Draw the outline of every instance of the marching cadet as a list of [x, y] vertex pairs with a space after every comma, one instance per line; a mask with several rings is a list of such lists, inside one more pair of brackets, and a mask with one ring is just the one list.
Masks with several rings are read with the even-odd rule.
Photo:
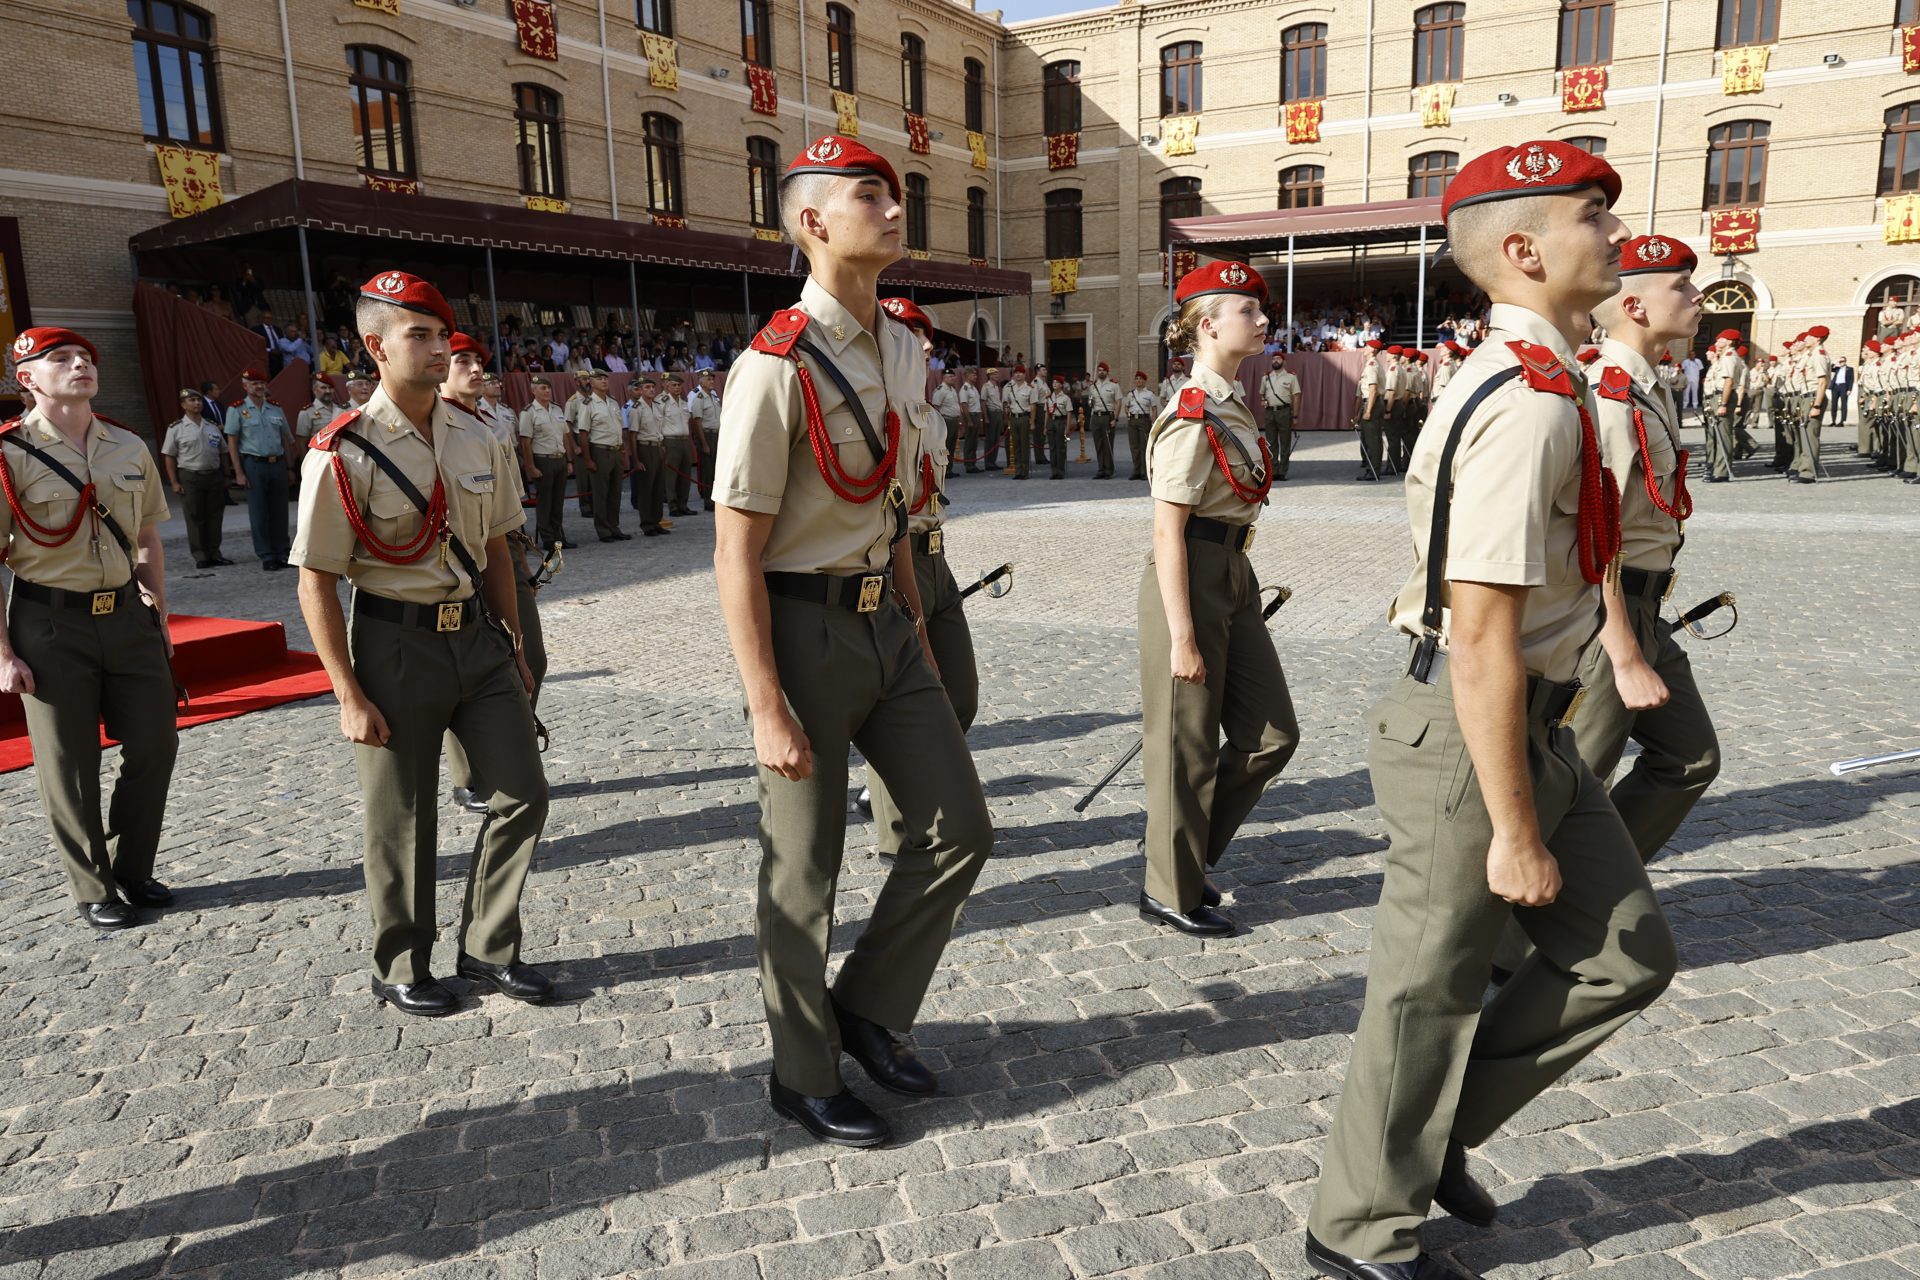
[[1005, 392], [1006, 411], [1009, 424], [1008, 446], [1015, 479], [1029, 478], [1031, 451], [1029, 441], [1033, 412], [1038, 398], [1035, 387], [1028, 384], [1025, 367], [1016, 366]]
[[1160, 401], [1149, 388], [1149, 378], [1145, 371], [1135, 371], [1133, 388], [1128, 392], [1125, 407], [1127, 418], [1131, 469], [1130, 480], [1145, 480], [1146, 445], [1150, 428], [1159, 411]]
[[1286, 369], [1284, 353], [1277, 351], [1272, 355], [1270, 371], [1261, 378], [1260, 393], [1265, 419], [1265, 434], [1274, 461], [1276, 481], [1287, 481], [1294, 440], [1294, 417], [1301, 389], [1298, 377]]
[[1387, 375], [1382, 365], [1385, 360], [1383, 343], [1372, 338], [1364, 345], [1367, 353], [1357, 385], [1357, 413], [1364, 470], [1356, 479], [1360, 481], [1378, 480], [1382, 459], [1383, 427], [1386, 421], [1387, 402]]
[[1118, 384], [1112, 381], [1109, 363], [1102, 361], [1096, 365], [1096, 376], [1088, 390], [1088, 423], [1094, 438], [1096, 458], [1096, 479], [1112, 478], [1115, 470], [1115, 425], [1120, 410], [1121, 392]]
[[[548, 798], [528, 696], [535, 683], [522, 645], [513, 560], [506, 537], [525, 523], [515, 473], [497, 439], [464, 409], [436, 394], [448, 371], [454, 315], [437, 288], [405, 272], [384, 270], [361, 287], [355, 317], [367, 349], [382, 370], [381, 387], [363, 412], [346, 412], [315, 437], [308, 455], [294, 553], [303, 615], [340, 704], [342, 733], [354, 744], [364, 808], [364, 864], [374, 931], [372, 991], [377, 999], [407, 1014], [436, 1017], [455, 1011], [455, 996], [432, 975], [437, 787], [442, 736], [452, 730], [492, 789], [489, 813], [468, 876], [455, 970], [460, 978], [535, 1004], [551, 995], [551, 981], [521, 959], [520, 895], [547, 814]], [[343, 575], [352, 586], [351, 621], [343, 615], [337, 585]]]
[[246, 395], [230, 407], [225, 415], [224, 431], [236, 483], [247, 490], [249, 518], [255, 552], [264, 571], [285, 569], [289, 550], [288, 507], [294, 466], [291, 428], [282, 408], [267, 399], [268, 379], [264, 371], [250, 367], [240, 375]]
[[697, 372], [697, 388], [687, 396], [687, 410], [692, 429], [698, 433], [700, 459], [700, 489], [705, 509], [710, 512], [716, 507], [712, 497], [713, 473], [717, 453], [721, 407], [720, 397], [715, 388], [715, 374], [710, 368]]
[[[1600, 464], [1589, 392], [1574, 362], [1592, 310], [1618, 289], [1617, 252], [1628, 231], [1609, 211], [1621, 182], [1607, 161], [1555, 140], [1499, 148], [1464, 165], [1442, 200], [1447, 236], [1460, 269], [1492, 298], [1488, 335], [1454, 378], [1415, 450], [1407, 493], [1416, 568], [1390, 609], [1393, 622], [1411, 641], [1409, 670], [1368, 714], [1372, 784], [1391, 837], [1372, 940], [1366, 998], [1309, 1221], [1307, 1261], [1324, 1274], [1351, 1280], [1438, 1280], [1458, 1274], [1423, 1249], [1419, 1231], [1432, 1203], [1476, 1226], [1492, 1222], [1497, 1206], [1470, 1176], [1465, 1155], [1655, 999], [1672, 978], [1675, 945], [1632, 839], [1563, 724], [1576, 699], [1579, 656], [1599, 625], [1601, 584], [1619, 554], [1618, 491]], [[1509, 919], [1518, 919], [1537, 952], [1482, 1009], [1493, 952]]]
[[1410, 457], [1413, 442], [1425, 424], [1430, 406], [1428, 368], [1430, 360], [1426, 351], [1412, 350], [1410, 354], [1413, 361], [1409, 408], [1406, 426], [1407, 440], [1406, 451]]
[[183, 416], [169, 427], [161, 447], [161, 459], [172, 492], [182, 497], [190, 550], [197, 567], [203, 569], [235, 563], [219, 554], [227, 489], [222, 466], [224, 437], [220, 426], [203, 417], [204, 400], [196, 390], [183, 389], [178, 397]]
[[1431, 390], [1431, 397], [1436, 400], [1448, 384], [1458, 369], [1460, 360], [1465, 359], [1466, 350], [1450, 339], [1442, 343], [1442, 355], [1435, 369]]
[[[34, 761], [36, 786], [81, 919], [101, 930], [136, 925], [135, 907], [166, 908], [174, 896], [153, 872], [177, 749], [175, 686], [171, 675], [162, 545], [157, 525], [169, 515], [158, 468], [143, 440], [91, 409], [99, 388], [97, 349], [84, 335], [61, 327], [35, 327], [23, 331], [10, 347], [19, 383], [32, 397], [29, 412], [0, 426], [0, 557], [14, 573], [6, 628], [0, 628], [0, 694], [20, 694]], [[103, 824], [100, 801], [101, 729], [121, 743], [120, 762]]]
[[[449, 374], [441, 389], [441, 395], [476, 418], [493, 438], [502, 455], [498, 471], [503, 480], [525, 478], [515, 419], [499, 400], [500, 376], [486, 369], [489, 354], [478, 340], [461, 331], [450, 338]], [[527, 562], [526, 549], [531, 543], [523, 526], [506, 534], [507, 555], [512, 563], [522, 650], [534, 683], [529, 693], [529, 704], [535, 708], [548, 663], [535, 595], [537, 588]], [[474, 813], [488, 813], [491, 790], [480, 776], [458, 736], [449, 729], [442, 739], [455, 805]]]
[[1818, 478], [1818, 462], [1832, 367], [1822, 344], [1831, 335], [1827, 326], [1814, 326], [1807, 333], [1798, 372], [1801, 397], [1794, 426], [1794, 450], [1787, 474], [1789, 483], [1815, 484]]
[[670, 492], [672, 500], [669, 509], [673, 516], [691, 516], [696, 514], [689, 504], [695, 455], [683, 380], [679, 373], [667, 373], [665, 377], [665, 390], [654, 402], [654, 408], [659, 412], [666, 474], [660, 480], [664, 494]]
[[953, 369], [944, 371], [929, 400], [930, 406], [942, 420], [945, 442], [958, 442], [962, 440], [963, 413], [959, 389], [958, 375]]
[[[858, 1147], [885, 1143], [890, 1126], [844, 1085], [838, 1061], [844, 1049], [884, 1088], [915, 1096], [937, 1091], [935, 1075], [894, 1036], [910, 1030], [957, 916], [994, 842], [991, 823], [965, 738], [927, 650], [900, 478], [918, 466], [900, 411], [924, 396], [923, 357], [916, 337], [876, 305], [878, 273], [901, 256], [899, 180], [889, 163], [857, 141], [829, 135], [799, 151], [782, 178], [782, 223], [811, 266], [797, 307], [778, 312], [731, 368], [717, 479], [715, 574], [754, 738], [762, 819], [757, 942], [773, 1059], [771, 1105], [821, 1140]], [[896, 862], [830, 992], [826, 975], [836, 879], [843, 860], [849, 745], [865, 756], [920, 843]]]
[[1403, 348], [1397, 345], [1386, 346], [1383, 357], [1382, 388], [1386, 402], [1383, 424], [1385, 462], [1397, 474], [1405, 474], [1407, 445], [1404, 436], [1407, 392], [1410, 381], [1406, 372]]
[[579, 486], [591, 510], [597, 534], [601, 543], [632, 539], [620, 529], [620, 484], [630, 460], [629, 442], [619, 408], [608, 395], [609, 377], [605, 369], [591, 368], [586, 376], [585, 385], [570, 404], [569, 422], [576, 438], [576, 453], [586, 459], [586, 484]]
[[1735, 410], [1728, 416], [1733, 428], [1732, 461], [1738, 463], [1758, 452], [1758, 447], [1752, 436], [1751, 425], [1757, 414], [1755, 405], [1756, 393], [1754, 369], [1758, 357], [1751, 357], [1749, 347], [1743, 343], [1735, 348], [1739, 364], [1735, 392]]
[[644, 537], [658, 536], [671, 530], [671, 522], [662, 517], [665, 494], [666, 467], [665, 422], [659, 404], [659, 383], [650, 373], [638, 380], [639, 398], [626, 405], [626, 425], [632, 452], [632, 502], [639, 512]]
[[1858, 372], [1860, 407], [1857, 429], [1856, 454], [1863, 458], [1871, 457], [1875, 450], [1875, 422], [1879, 408], [1879, 356], [1881, 348], [1878, 338], [1869, 338], [1862, 345], [1860, 368]]
[[1045, 399], [1047, 455], [1050, 460], [1050, 479], [1063, 480], [1067, 475], [1066, 445], [1067, 435], [1073, 420], [1074, 410], [1071, 398], [1066, 390], [1065, 377], [1055, 374], [1052, 380], [1052, 391]]
[[961, 431], [959, 442], [963, 460], [966, 473], [977, 473], [980, 469], [979, 463], [980, 451], [985, 443], [984, 432], [983, 403], [978, 385], [979, 371], [969, 368], [958, 390], [961, 404]]
[[1737, 330], [1727, 329], [1718, 334], [1713, 342], [1702, 391], [1703, 413], [1707, 451], [1707, 478], [1710, 483], [1727, 482], [1732, 479], [1732, 452], [1733, 448], [1732, 399], [1738, 380], [1736, 347], [1739, 336]]
[[1145, 452], [1153, 514], [1152, 546], [1138, 595], [1145, 779], [1147, 791], [1146, 872], [1139, 907], [1142, 918], [1205, 937], [1231, 934], [1236, 923], [1218, 910], [1222, 897], [1207, 877], [1268, 785], [1282, 771], [1298, 744], [1298, 726], [1286, 682], [1262, 613], [1261, 588], [1248, 556], [1259, 514], [1272, 485], [1273, 459], [1238, 378], [1239, 365], [1264, 350], [1267, 289], [1260, 273], [1240, 262], [1211, 263], [1185, 275], [1175, 288], [1176, 316], [1165, 335], [1172, 350], [1196, 354], [1192, 378], [1156, 421]]
[[1006, 420], [1005, 391], [1002, 384], [996, 377], [999, 371], [997, 367], [989, 367], [982, 372], [980, 394], [985, 426], [985, 443], [976, 447], [973, 454], [980, 459], [980, 468], [988, 472], [999, 471], [999, 453]]
[[564, 414], [553, 404], [552, 383], [545, 374], [535, 374], [530, 378], [533, 400], [520, 412], [517, 426], [523, 465], [535, 469], [536, 537], [541, 548], [570, 548], [578, 545], [565, 538], [563, 529], [565, 492], [569, 468], [574, 455], [573, 437]]

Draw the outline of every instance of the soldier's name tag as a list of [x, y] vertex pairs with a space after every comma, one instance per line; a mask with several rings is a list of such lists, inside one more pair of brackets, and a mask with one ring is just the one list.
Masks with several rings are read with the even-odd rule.
[[943, 553], [944, 547], [944, 530], [936, 529], [929, 532], [927, 536], [927, 546], [929, 555], [938, 555]]
[[461, 630], [464, 622], [465, 612], [465, 602], [448, 602], [437, 605], [436, 631], [442, 633], [457, 632]]
[[876, 574], [864, 577], [861, 582], [856, 608], [859, 613], [872, 613], [878, 610], [883, 596], [885, 581], [885, 576]]

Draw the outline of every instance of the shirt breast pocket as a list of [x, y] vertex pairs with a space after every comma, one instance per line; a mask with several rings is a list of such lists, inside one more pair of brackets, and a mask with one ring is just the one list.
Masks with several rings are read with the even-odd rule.
[[1670, 437], [1659, 423], [1649, 423], [1647, 439], [1646, 464], [1655, 480], [1664, 480], [1673, 474], [1677, 466], [1677, 456]]
[[146, 488], [146, 479], [144, 475], [115, 473], [105, 501], [130, 538], [137, 532], [142, 516], [142, 501]]
[[40, 525], [61, 528], [73, 519], [78, 496], [73, 486], [49, 472], [23, 486], [20, 496], [21, 504]]
[[371, 481], [367, 496], [367, 522], [369, 531], [382, 541], [391, 544], [409, 544], [419, 531], [422, 517], [414, 503], [383, 474], [376, 474]]

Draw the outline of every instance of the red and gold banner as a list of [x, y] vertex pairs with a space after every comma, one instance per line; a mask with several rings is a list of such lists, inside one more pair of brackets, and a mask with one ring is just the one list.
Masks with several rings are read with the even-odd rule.
[[1883, 241], [1888, 244], [1900, 244], [1920, 241], [1920, 196], [1910, 194], [1887, 197], [1885, 201], [1883, 229]]
[[1173, 250], [1170, 255], [1164, 250], [1161, 254], [1163, 271], [1162, 286], [1175, 283], [1198, 267], [1198, 252], [1194, 250]]
[[1604, 109], [1608, 72], [1605, 66], [1569, 68], [1562, 73], [1562, 113], [1572, 114]]
[[930, 260], [931, 256], [930, 250], [922, 249], [913, 249], [909, 248], [907, 252], [910, 259], [922, 261]]
[[673, 38], [649, 32], [641, 32], [643, 55], [647, 60], [650, 86], [658, 89], [677, 90], [679, 83], [676, 42]]
[[1759, 211], [1755, 209], [1733, 209], [1712, 212], [1710, 223], [1710, 253], [1715, 256], [1756, 252], [1759, 226]]
[[1902, 45], [1902, 61], [1903, 71], [1910, 74], [1920, 72], [1920, 25], [1903, 27], [1901, 31]]
[[1418, 92], [1418, 101], [1423, 128], [1445, 128], [1450, 126], [1451, 110], [1457, 91], [1457, 86], [1450, 83], [1438, 83], [1421, 86]]
[[1764, 87], [1764, 77], [1771, 51], [1770, 46], [1763, 45], [1723, 51], [1723, 94], [1728, 96], [1760, 92]]
[[1320, 142], [1324, 106], [1323, 101], [1316, 99], [1290, 102], [1286, 104], [1284, 114], [1286, 141], [1291, 145]]
[[552, 0], [511, 0], [511, 7], [516, 26], [519, 48], [527, 55], [551, 61], [558, 61], [557, 26], [555, 7]]
[[928, 122], [924, 115], [909, 112], [905, 114], [905, 128], [909, 141], [909, 148], [912, 153], [925, 155], [930, 153], [930, 138]]
[[1161, 122], [1163, 143], [1163, 154], [1167, 156], [1185, 156], [1195, 154], [1200, 120], [1198, 114], [1163, 118]]
[[836, 131], [841, 137], [854, 138], [859, 136], [858, 98], [856, 94], [837, 90], [831, 95], [836, 115]]
[[778, 100], [776, 75], [773, 68], [751, 63], [747, 63], [746, 71], [751, 97], [751, 109], [755, 112], [771, 116], [778, 114]]
[[556, 197], [536, 195], [527, 195], [525, 199], [525, 207], [531, 211], [555, 213], [568, 213], [571, 207], [566, 200]]
[[754, 236], [756, 240], [778, 243], [782, 238], [782, 233], [778, 229], [764, 228], [755, 228]]
[[1068, 133], [1046, 135], [1047, 162], [1049, 170], [1054, 170], [1077, 167], [1080, 139], [1080, 133], [1076, 131]]
[[219, 153], [156, 144], [155, 151], [160, 176], [167, 192], [170, 217], [181, 218], [220, 205], [223, 200]]
[[989, 266], [989, 261], [985, 258], [969, 258], [969, 265], [976, 269], [983, 269]]
[[686, 229], [687, 225], [686, 218], [682, 215], [659, 213], [651, 214], [652, 225], [663, 228], [672, 229]]
[[418, 180], [365, 174], [364, 178], [367, 189], [374, 192], [413, 195], [419, 195], [421, 190]]
[[978, 170], [987, 170], [989, 161], [985, 137], [982, 131], [968, 130], [967, 137], [971, 167]]
[[1049, 287], [1051, 295], [1059, 295], [1077, 292], [1081, 262], [1080, 258], [1049, 259]]
[[399, 16], [399, 0], [353, 0], [355, 6], [383, 13], [392, 16]]

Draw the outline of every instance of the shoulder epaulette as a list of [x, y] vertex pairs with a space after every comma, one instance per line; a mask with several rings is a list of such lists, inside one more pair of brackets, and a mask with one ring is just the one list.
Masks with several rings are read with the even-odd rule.
[[1205, 390], [1196, 386], [1187, 386], [1181, 390], [1176, 410], [1176, 417], [1186, 420], [1199, 421], [1204, 419], [1207, 399]]
[[1629, 400], [1632, 380], [1627, 370], [1619, 366], [1607, 366], [1602, 371], [1596, 386], [1596, 394], [1613, 401], [1624, 402]]
[[122, 423], [103, 414], [95, 412], [93, 416], [97, 419], [121, 430], [131, 432], [133, 430]]
[[24, 417], [14, 417], [0, 424], [0, 436], [17, 429], [23, 424]]
[[351, 426], [362, 414], [362, 410], [350, 409], [336, 416], [329, 424], [311, 436], [309, 444], [311, 448], [326, 451], [334, 451], [337, 435]]
[[794, 346], [805, 331], [812, 318], [798, 309], [784, 309], [774, 313], [768, 324], [756, 334], [750, 345], [751, 350], [790, 358]]
[[1577, 399], [1571, 376], [1560, 359], [1550, 348], [1515, 339], [1507, 344], [1519, 362], [1524, 383], [1532, 390], [1552, 393], [1571, 399]]
[[245, 396], [230, 403], [228, 407], [231, 408], [240, 408], [245, 402]]

